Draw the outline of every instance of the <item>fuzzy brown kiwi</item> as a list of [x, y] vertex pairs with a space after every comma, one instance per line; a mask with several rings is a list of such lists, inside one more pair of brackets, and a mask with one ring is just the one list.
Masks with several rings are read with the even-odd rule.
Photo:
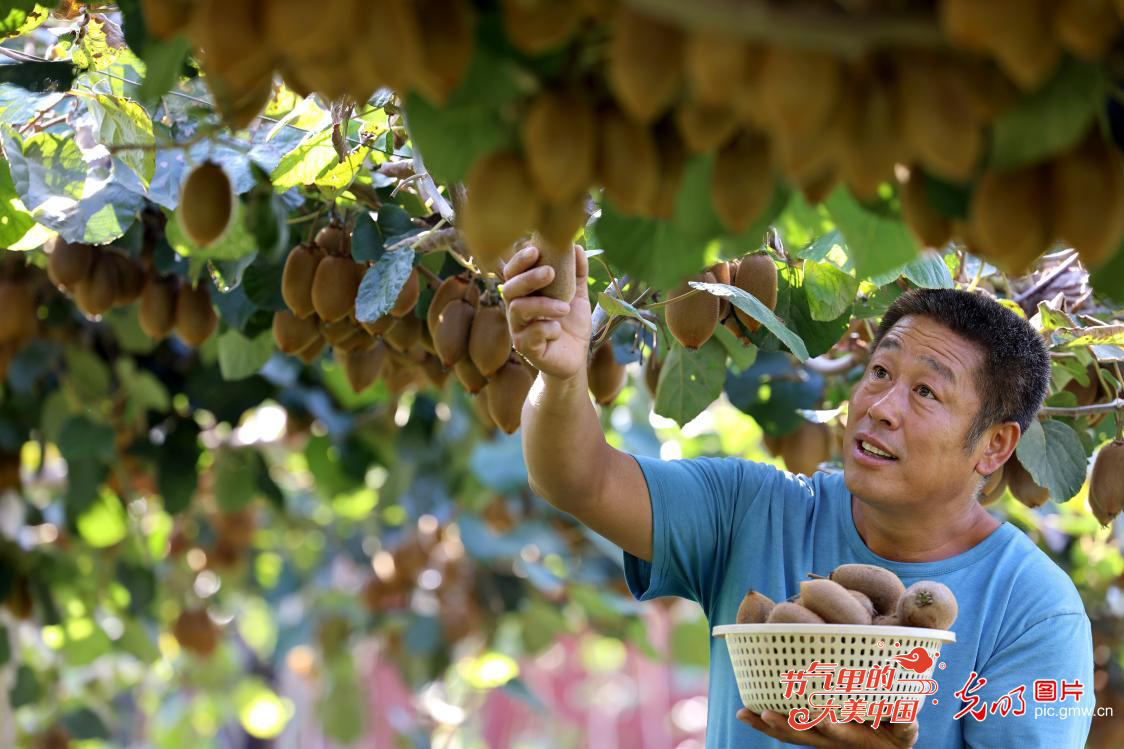
[[53, 282], [60, 286], [70, 287], [77, 283], [87, 276], [90, 270], [95, 254], [91, 246], [85, 244], [68, 242], [57, 236], [48, 243], [48, 270]]
[[475, 45], [475, 27], [476, 13], [471, 3], [464, 0], [420, 0], [417, 4], [417, 16], [425, 21], [419, 25], [424, 64], [424, 70], [417, 76], [416, 85], [421, 92], [434, 103], [442, 104], [463, 79], [471, 60]]
[[984, 132], [982, 124], [974, 114], [973, 93], [970, 83], [942, 58], [909, 55], [900, 59], [897, 78], [903, 135], [906, 147], [917, 161], [933, 174], [956, 181], [963, 181], [970, 178], [984, 151]]
[[985, 257], [1006, 272], [1021, 275], [1041, 253], [1047, 249], [1052, 238], [1048, 224], [1050, 212], [1049, 199], [1049, 173], [1045, 167], [1036, 166], [1003, 172], [990, 171], [981, 176], [972, 195], [969, 212], [970, 233]]
[[893, 180], [895, 166], [905, 159], [905, 149], [902, 137], [901, 112], [896, 88], [890, 75], [860, 77], [845, 100], [850, 105], [844, 108], [849, 115], [843, 126], [846, 145], [839, 153], [839, 164], [842, 177], [856, 196], [863, 200], [876, 200], [881, 183]]
[[507, 318], [503, 307], [483, 305], [479, 308], [474, 318], [469, 338], [469, 356], [482, 376], [488, 378], [495, 374], [507, 361], [511, 353], [512, 341]]
[[1124, 159], [1117, 149], [1094, 135], [1052, 163], [1049, 206], [1052, 213], [1051, 222], [1055, 236], [1064, 240], [1078, 251], [1085, 266], [1093, 269], [1104, 263], [1117, 248], [1124, 229]]
[[726, 229], [733, 233], [740, 233], [746, 230], [761, 214], [773, 193], [774, 185], [768, 142], [761, 136], [745, 131], [721, 148], [716, 155], [711, 183], [711, 198], [716, 212]]
[[504, 254], [517, 240], [537, 223], [541, 212], [541, 204], [522, 154], [516, 151], [496, 151], [478, 160], [469, 171], [465, 181], [468, 197], [461, 209], [461, 229], [470, 253], [486, 262], [490, 262]]
[[96, 254], [88, 276], [75, 284], [73, 288], [75, 301], [79, 308], [88, 316], [100, 315], [111, 309], [117, 298], [120, 282], [117, 265], [100, 250]]
[[314, 340], [320, 334], [316, 318], [299, 318], [288, 310], [279, 310], [274, 313], [272, 325], [273, 336], [279, 350], [283, 353], [291, 355], [298, 352]]
[[0, 342], [9, 343], [25, 339], [34, 333], [36, 322], [36, 307], [34, 290], [28, 282], [16, 280], [2, 280], [0, 286]]
[[214, 332], [218, 325], [218, 318], [211, 305], [210, 295], [206, 286], [201, 285], [196, 287], [182, 285], [177, 294], [175, 321], [174, 329], [178, 337], [190, 346], [197, 347], [203, 344]]
[[368, 350], [362, 350], [347, 352], [341, 352], [335, 356], [341, 363], [349, 383], [354, 392], [359, 393], [367, 389], [380, 375], [386, 356], [386, 347], [384, 343], [380, 342]]
[[652, 122], [669, 106], [681, 87], [682, 77], [683, 34], [675, 25], [635, 12], [622, 4], [615, 19], [613, 38], [610, 43], [606, 73], [608, 84], [620, 106], [634, 118], [643, 123]]
[[739, 126], [739, 122], [736, 111], [728, 104], [706, 104], [690, 99], [682, 102], [675, 109], [675, 122], [682, 141], [692, 153], [707, 153], [725, 144], [735, 133]]
[[942, 248], [952, 237], [952, 220], [936, 211], [931, 204], [925, 189], [925, 178], [920, 169], [916, 168], [911, 171], [910, 178], [902, 184], [899, 193], [901, 204], [902, 217], [922, 246], [932, 248]]
[[686, 148], [677, 134], [668, 130], [659, 134], [657, 139], [659, 159], [658, 170], [658, 180], [646, 213], [655, 218], [670, 219], [674, 216], [688, 156]]
[[1004, 493], [1006, 489], [1005, 471], [1004, 466], [1000, 466], [999, 468], [987, 476], [979, 494], [979, 500], [980, 504], [985, 506], [993, 503], [999, 499]]
[[432, 297], [427, 311], [426, 324], [431, 336], [435, 335], [440, 312], [444, 309], [446, 305], [455, 299], [463, 299], [471, 283], [461, 276], [450, 276], [442, 281]]
[[322, 251], [315, 245], [300, 244], [294, 247], [289, 254], [283, 270], [281, 290], [283, 299], [291, 311], [300, 318], [310, 317], [316, 311], [312, 302], [312, 287], [317, 267], [324, 257]]
[[413, 314], [398, 319], [384, 334], [384, 339], [392, 348], [400, 353], [404, 353], [414, 347], [419, 341], [423, 324], [421, 320]]
[[350, 73], [367, 79], [364, 88], [379, 80], [397, 91], [407, 91], [424, 72], [422, 41], [417, 4], [409, 0], [366, 0], [353, 6], [356, 14], [355, 27], [361, 30], [357, 37], [364, 43], [354, 45], [349, 59]]
[[605, 342], [594, 351], [588, 373], [589, 387], [597, 403], [603, 405], [608, 405], [615, 399], [625, 385], [627, 378], [626, 368], [617, 361], [609, 343]]
[[501, 0], [505, 33], [518, 50], [530, 55], [537, 55], [559, 46], [573, 35], [581, 19], [581, 7], [571, 0]]
[[852, 597], [846, 588], [828, 579], [821, 579], [800, 582], [800, 595], [801, 605], [818, 615], [827, 623], [850, 624], [871, 624], [871, 616], [865, 607]]
[[1023, 2], [1017, 0], [1006, 0], [997, 4], [1007, 8], [1006, 22], [998, 29], [993, 29], [988, 39], [988, 45], [993, 56], [1005, 73], [1024, 90], [1033, 90], [1045, 83], [1057, 67], [1063, 55], [1061, 45], [1054, 28], [1055, 3], [1042, 0]]
[[413, 312], [418, 300], [420, 293], [420, 284], [416, 267], [411, 272], [400, 291], [397, 297], [394, 305], [389, 314], [394, 317], [402, 317]]
[[306, 364], [310, 364], [319, 356], [326, 346], [327, 342], [322, 335], [318, 333], [316, 337], [306, 346], [296, 353], [297, 358]]
[[883, 614], [893, 613], [896, 609], [897, 602], [905, 588], [896, 574], [885, 568], [869, 564], [849, 563], [837, 566], [830, 575], [830, 579], [848, 589], [865, 594], [875, 608], [876, 613]]
[[367, 351], [374, 347], [380, 339], [370, 335], [359, 326], [349, 321], [349, 332], [335, 347], [344, 352]]
[[803, 422], [797, 430], [785, 436], [780, 450], [786, 467], [790, 472], [811, 476], [818, 470], [819, 464], [829, 459], [831, 451], [831, 435], [827, 425], [811, 422]]
[[656, 142], [650, 129], [617, 109], [604, 111], [599, 121], [599, 154], [598, 169], [605, 196], [621, 213], [628, 215], [640, 215], [646, 212], [651, 205], [660, 182], [660, 160]]
[[512, 434], [519, 428], [523, 404], [534, 380], [528, 369], [522, 365], [517, 358], [511, 358], [496, 372], [482, 392], [487, 392], [487, 402], [490, 415], [497, 426], [507, 434]]
[[201, 246], [207, 246], [219, 238], [230, 224], [235, 199], [230, 181], [222, 167], [214, 162], [206, 161], [192, 170], [183, 185], [177, 215], [181, 228], [194, 243]]
[[480, 392], [486, 386], [487, 381], [480, 373], [470, 357], [466, 356], [458, 360], [454, 366], [454, 373], [466, 391], [474, 395]]
[[539, 258], [538, 265], [552, 267], [554, 271], [554, 276], [551, 283], [539, 290], [536, 294], [559, 300], [568, 303], [572, 301], [576, 292], [576, 259], [574, 245], [568, 241], [564, 244], [560, 245], [555, 244], [541, 236], [537, 236], [533, 239], [539, 251]]
[[1124, 508], [1124, 442], [1115, 440], [1100, 449], [1094, 461], [1090, 479], [1089, 492], [1089, 505], [1101, 526], [1108, 526]]
[[311, 297], [316, 314], [325, 322], [336, 322], [346, 317], [354, 308], [355, 300], [362, 277], [359, 267], [351, 258], [329, 255], [317, 265], [312, 286]]
[[437, 329], [433, 337], [433, 343], [443, 367], [450, 368], [467, 355], [468, 343], [475, 310], [470, 304], [462, 299], [450, 302], [439, 315]]
[[328, 345], [333, 346], [338, 346], [351, 336], [353, 329], [351, 322], [346, 318], [333, 322], [320, 321], [318, 325], [318, 330], [324, 337]]
[[1121, 22], [1111, 0], [1060, 0], [1056, 8], [1054, 23], [1061, 44], [1067, 49], [1077, 55], [1091, 60], [1098, 60], [1104, 56], [1121, 30]]
[[315, 244], [329, 256], [343, 256], [350, 254], [350, 239], [345, 229], [337, 224], [329, 224], [318, 231], [315, 237]]
[[478, 419], [488, 432], [497, 428], [497, 426], [491, 415], [487, 399], [487, 388], [485, 387], [477, 393], [471, 398], [473, 410], [476, 414]]
[[696, 350], [707, 342], [713, 334], [719, 321], [719, 298], [707, 292], [695, 290], [688, 285], [688, 281], [715, 283], [714, 275], [710, 271], [690, 277], [670, 292], [669, 299], [691, 294], [682, 300], [673, 302], [666, 307], [665, 319], [669, 332], [687, 349]]
[[570, 245], [579, 231], [583, 228], [587, 219], [586, 202], [586, 194], [582, 193], [575, 198], [557, 203], [544, 203], [537, 230], [538, 235], [554, 246]]
[[174, 275], [150, 278], [141, 295], [138, 307], [138, 321], [144, 333], [154, 340], [162, 340], [170, 334], [174, 326], [178, 279]]
[[657, 397], [659, 379], [662, 366], [662, 361], [653, 352], [645, 359], [644, 372], [644, 377], [646, 386], [653, 400]]
[[776, 604], [770, 611], [765, 623], [786, 623], [819, 624], [825, 623], [822, 617], [800, 604], [786, 601]]
[[776, 603], [769, 597], [757, 591], [750, 590], [744, 596], [738, 608], [735, 620], [737, 624], [753, 624], [765, 622]]
[[373, 336], [382, 336], [393, 325], [397, 318], [386, 314], [370, 322], [360, 322], [361, 327], [369, 334]]
[[787, 133], [796, 138], [819, 132], [838, 105], [844, 86], [842, 65], [838, 58], [826, 53], [773, 45], [764, 54], [758, 76], [758, 93], [764, 116], [774, 129]]
[[585, 191], [593, 179], [597, 145], [595, 112], [587, 97], [568, 90], [545, 90], [532, 99], [522, 120], [520, 134], [528, 170], [541, 197], [548, 202], [560, 202], [571, 200]]
[[[777, 269], [771, 257], [765, 253], [755, 253], [741, 257], [736, 271], [733, 285], [757, 298], [764, 306], [771, 310], [775, 309], [778, 289]], [[760, 323], [739, 308], [735, 307], [735, 316], [749, 332], [754, 332], [760, 327]]]
[[[729, 261], [720, 261], [709, 268], [708, 271], [714, 275], [716, 283], [731, 285], [733, 278], [733, 274], [736, 270], [736, 266], [732, 266]], [[731, 306], [727, 298], [719, 298], [719, 320], [724, 320], [729, 314]]]
[[864, 594], [855, 590], [848, 590], [848, 593], [860, 603], [872, 619], [877, 614], [874, 606], [870, 599]]
[[958, 611], [957, 601], [951, 590], [943, 584], [935, 581], [920, 581], [906, 588], [898, 602], [896, 614], [902, 626], [920, 627], [947, 630], [955, 621]]
[[141, 0], [141, 9], [145, 24], [150, 34], [156, 39], [167, 39], [181, 32], [189, 24], [191, 13], [191, 5], [183, 0]]
[[1014, 497], [1028, 507], [1035, 508], [1045, 504], [1050, 498], [1048, 489], [1039, 486], [1013, 453], [1005, 465], [1004, 471], [1008, 487]]
[[872, 624], [878, 626], [901, 626], [899, 619], [896, 614], [879, 615], [873, 616]]
[[713, 104], [723, 104], [729, 101], [731, 91], [741, 90], [746, 84], [751, 67], [749, 44], [743, 39], [720, 30], [698, 29], [689, 31], [685, 44], [684, 61], [688, 86], [693, 97], [702, 102]]
[[438, 390], [442, 390], [447, 382], [452, 370], [444, 366], [437, 357], [427, 354], [421, 364], [421, 369], [426, 381], [433, 387]]
[[116, 306], [123, 306], [135, 302], [142, 295], [145, 285], [145, 276], [143, 267], [135, 260], [117, 252], [107, 251], [106, 256], [116, 265], [119, 280], [118, 289], [114, 304]]
[[190, 652], [203, 657], [210, 656], [218, 646], [219, 634], [218, 630], [204, 608], [197, 610], [184, 610], [178, 617], [173, 625], [172, 632], [182, 648]]

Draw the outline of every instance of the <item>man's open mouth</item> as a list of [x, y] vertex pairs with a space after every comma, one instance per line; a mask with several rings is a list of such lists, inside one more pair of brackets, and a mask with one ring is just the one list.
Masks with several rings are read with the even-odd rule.
[[856, 440], [858, 449], [868, 456], [885, 460], [897, 460], [898, 458], [890, 453], [881, 449], [867, 441], [863, 440]]

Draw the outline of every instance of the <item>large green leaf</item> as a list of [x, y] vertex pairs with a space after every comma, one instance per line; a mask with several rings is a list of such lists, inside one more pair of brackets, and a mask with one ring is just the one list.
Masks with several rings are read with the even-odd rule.
[[235, 380], [247, 378], [259, 371], [271, 357], [274, 350], [274, 342], [270, 331], [263, 332], [252, 338], [248, 338], [238, 331], [233, 329], [227, 331], [220, 336], [218, 344], [218, 358], [220, 370], [225, 380]]
[[859, 287], [859, 281], [828, 262], [812, 262], [806, 260], [803, 265], [804, 273], [804, 285], [809, 303], [809, 308], [812, 319], [819, 321], [830, 321], [836, 319], [851, 307]]
[[1020, 439], [1016, 450], [1019, 461], [1028, 471], [1037, 484], [1048, 489], [1051, 497], [1056, 502], [1064, 502], [1077, 494], [1086, 478], [1087, 459], [1077, 433], [1065, 423], [1055, 420], [1034, 420]]
[[689, 351], [680, 345], [675, 345], [665, 359], [661, 368], [654, 409], [657, 414], [674, 420], [682, 426], [693, 419], [720, 396], [726, 376], [726, 351], [720, 343], [712, 338], [696, 351]]
[[373, 266], [367, 270], [358, 290], [355, 313], [359, 322], [373, 322], [390, 311], [394, 306], [403, 286], [409, 277], [417, 256], [412, 249], [406, 247], [401, 249], [383, 254]]
[[145, 66], [145, 77], [138, 95], [143, 102], [153, 103], [172, 89], [182, 72], [184, 63], [190, 49], [190, 44], [185, 36], [176, 36], [170, 39], [162, 40], [148, 38], [143, 51]]
[[6, 0], [0, 7], [0, 39], [10, 36], [18, 36], [30, 32], [46, 21], [50, 13], [49, 8], [39, 5], [33, 0]]
[[[788, 328], [777, 315], [754, 296], [737, 287], [725, 284], [689, 282], [691, 287], [705, 290], [717, 296], [729, 299], [732, 304], [762, 324], [764, 328], [787, 346], [798, 359], [804, 360], [809, 357], [808, 349], [801, 337]], [[780, 298], [778, 294], [778, 308]]]
[[0, 247], [11, 247], [23, 237], [36, 223], [29, 213], [25, 210], [13, 184], [7, 161], [0, 157]]
[[862, 281], [903, 265], [913, 260], [919, 254], [916, 241], [904, 223], [898, 219], [872, 211], [857, 201], [845, 186], [840, 186], [831, 195], [826, 202], [832, 218], [846, 240], [846, 252], [854, 263], [857, 278]]
[[153, 124], [146, 110], [136, 102], [125, 98], [101, 94], [81, 94], [85, 100], [96, 127], [98, 142], [107, 146], [141, 146], [137, 148], [118, 151], [118, 157], [138, 175], [147, 188], [154, 175], [156, 162], [155, 158]]

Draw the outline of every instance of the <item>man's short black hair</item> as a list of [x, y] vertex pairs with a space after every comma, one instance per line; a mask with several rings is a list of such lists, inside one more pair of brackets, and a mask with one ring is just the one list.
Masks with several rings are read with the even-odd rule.
[[1014, 421], [1020, 425], [1021, 433], [1025, 433], [1047, 396], [1050, 377], [1050, 362], [1048, 350], [1041, 336], [1026, 320], [984, 294], [952, 289], [913, 289], [899, 296], [884, 315], [875, 335], [871, 351], [875, 350], [887, 332], [902, 318], [908, 315], [920, 315], [931, 319], [979, 346], [984, 353], [982, 367], [974, 374], [981, 407], [968, 431], [964, 445], [966, 451], [971, 451], [990, 426]]

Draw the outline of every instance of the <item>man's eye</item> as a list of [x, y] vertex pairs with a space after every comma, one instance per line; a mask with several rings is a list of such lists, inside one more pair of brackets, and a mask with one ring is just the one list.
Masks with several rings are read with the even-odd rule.
[[935, 398], [935, 394], [928, 386], [922, 385], [918, 387], [923, 397], [931, 397]]
[[881, 373], [885, 373], [887, 371], [879, 365], [874, 365], [872, 368], [872, 372], [876, 377], [880, 377]]

